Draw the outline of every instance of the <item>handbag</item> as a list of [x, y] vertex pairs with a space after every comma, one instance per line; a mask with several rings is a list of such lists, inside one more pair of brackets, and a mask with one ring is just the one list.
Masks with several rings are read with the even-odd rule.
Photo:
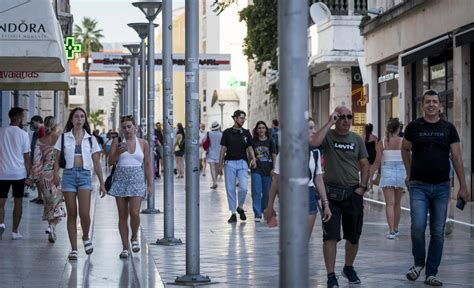
[[339, 202], [342, 201], [349, 199], [352, 194], [354, 190], [354, 188], [353, 187], [345, 186], [330, 184], [326, 184], [327, 188], [327, 195], [328, 199]]
[[209, 136], [209, 132], [207, 132], [206, 138], [202, 144], [203, 149], [206, 151], [208, 151], [210, 143]]
[[63, 169], [66, 167], [66, 162], [64, 154], [64, 133], [62, 133], [61, 136], [61, 150], [59, 163], [59, 167]]
[[104, 186], [107, 192], [111, 189], [113, 181], [113, 176], [116, 168], [116, 164], [114, 165], [113, 166], [112, 170], [110, 174], [106, 179], [105, 184], [104, 182]]

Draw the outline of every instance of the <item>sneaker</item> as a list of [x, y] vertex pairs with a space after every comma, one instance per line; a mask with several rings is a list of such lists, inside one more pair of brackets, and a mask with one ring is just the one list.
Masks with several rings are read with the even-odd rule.
[[428, 276], [424, 282], [424, 284], [431, 286], [443, 286], [443, 284], [440, 280], [435, 277], [437, 276]]
[[240, 220], [245, 221], [247, 218], [243, 209], [239, 207], [238, 209], [237, 207], [237, 212], [239, 213], [240, 219]]
[[420, 275], [422, 270], [424, 269], [424, 266], [412, 266], [406, 274], [406, 278], [411, 281], [416, 281]]
[[255, 222], [257, 223], [261, 223], [262, 221], [262, 216], [255, 216]]
[[3, 232], [4, 232], [6, 227], [5, 224], [0, 224], [0, 241], [2, 238]]
[[338, 288], [339, 286], [337, 278], [335, 274], [336, 273], [331, 273], [327, 275], [328, 280], [327, 281], [327, 287], [330, 288]]
[[389, 232], [386, 237], [387, 239], [394, 240], [396, 238], [396, 234], [393, 230], [392, 232]]
[[218, 187], [217, 184], [215, 184], [211, 186], [210, 189], [216, 189]]
[[19, 232], [12, 232], [12, 240], [21, 240], [23, 237]]
[[395, 229], [394, 232], [396, 237], [399, 237], [400, 235], [400, 233], [398, 229]]
[[355, 271], [353, 266], [344, 266], [342, 273], [343, 276], [348, 279], [350, 284], [360, 284], [361, 282], [357, 275], [356, 271]]
[[229, 218], [227, 222], [229, 223], [233, 223], [237, 222], [237, 219], [236, 214], [232, 214], [230, 218]]
[[450, 220], [448, 220], [446, 221], [445, 230], [445, 235], [449, 235], [452, 234], [453, 230], [454, 222]]

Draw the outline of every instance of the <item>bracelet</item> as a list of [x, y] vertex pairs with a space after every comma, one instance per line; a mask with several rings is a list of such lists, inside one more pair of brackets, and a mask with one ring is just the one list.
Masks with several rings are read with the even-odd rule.
[[323, 204], [325, 202], [329, 202], [329, 200], [327, 199], [322, 200]]

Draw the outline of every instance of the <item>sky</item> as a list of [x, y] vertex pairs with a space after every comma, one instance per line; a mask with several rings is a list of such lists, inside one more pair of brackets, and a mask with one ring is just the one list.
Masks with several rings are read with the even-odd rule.
[[[138, 22], [147, 22], [147, 21], [143, 13], [137, 8], [136, 8], [130, 4], [135, 0], [70, 0], [71, 9], [74, 19], [74, 24], [79, 24], [84, 17], [89, 17], [97, 20], [99, 28], [103, 29], [103, 33], [104, 37], [102, 41], [104, 43], [114, 43], [118, 42], [137, 43], [141, 41], [135, 31], [127, 26], [127, 23]], [[173, 9], [184, 6], [184, 0], [173, 0]]]

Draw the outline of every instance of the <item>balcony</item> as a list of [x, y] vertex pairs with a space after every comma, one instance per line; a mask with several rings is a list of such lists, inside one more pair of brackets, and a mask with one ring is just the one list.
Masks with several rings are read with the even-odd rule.
[[366, 14], [367, 10], [367, 0], [314, 0], [311, 2], [315, 3], [320, 2], [325, 4], [330, 10], [332, 15], [344, 15], [348, 16], [355, 15], [362, 15]]

